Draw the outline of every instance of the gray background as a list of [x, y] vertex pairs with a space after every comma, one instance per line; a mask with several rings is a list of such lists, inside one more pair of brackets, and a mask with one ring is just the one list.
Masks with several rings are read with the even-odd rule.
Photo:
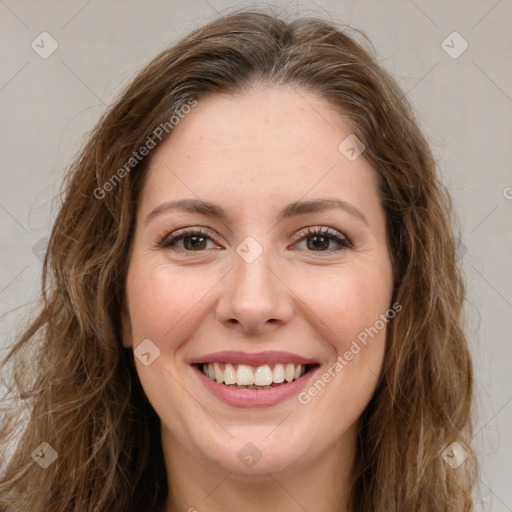
[[[512, 175], [510, 161], [512, 102], [512, 0], [477, 1], [375, 0], [315, 2], [277, 2], [273, 5], [287, 6], [287, 12], [322, 16], [363, 30], [373, 42], [382, 64], [395, 76], [413, 104], [455, 200], [461, 231], [459, 253], [467, 279], [468, 297], [466, 305], [468, 332], [476, 366], [479, 410], [474, 441], [482, 460], [481, 491], [483, 498], [482, 510], [512, 511], [512, 441], [509, 430], [512, 423], [511, 349], [512, 313]], [[0, 265], [1, 349], [10, 345], [40, 287], [41, 256], [56, 210], [56, 198], [64, 168], [80, 147], [96, 120], [138, 69], [163, 48], [225, 8], [261, 4], [217, 0], [161, 1], [48, 0], [44, 2], [0, 0], [1, 65], [0, 70], [1, 175], [0, 202]], [[44, 52], [51, 48], [49, 39], [38, 37], [45, 30], [58, 42], [58, 49], [45, 60], [30, 46], [34, 40]], [[457, 36], [450, 36], [455, 30], [468, 44], [468, 49], [455, 59], [446, 52], [459, 53], [465, 43]]]

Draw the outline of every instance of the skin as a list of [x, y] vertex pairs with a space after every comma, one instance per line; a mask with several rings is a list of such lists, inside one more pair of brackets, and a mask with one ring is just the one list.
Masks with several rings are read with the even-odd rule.
[[[257, 86], [239, 96], [211, 96], [199, 99], [198, 104], [174, 129], [171, 136], [155, 150], [140, 198], [127, 278], [127, 302], [123, 322], [123, 346], [135, 348], [147, 338], [160, 349], [160, 355], [148, 367], [135, 358], [136, 367], [145, 392], [161, 420], [162, 440], [170, 490], [166, 511], [278, 510], [287, 512], [348, 510], [348, 489], [357, 438], [357, 421], [373, 394], [382, 368], [385, 346], [385, 327], [305, 406], [294, 397], [270, 408], [238, 408], [224, 404], [207, 391], [189, 363], [190, 359], [221, 350], [263, 351], [281, 350], [316, 359], [320, 365], [319, 377], [326, 372], [364, 329], [370, 327], [391, 307], [392, 267], [387, 241], [384, 212], [377, 193], [374, 171], [363, 155], [351, 162], [337, 148], [352, 131], [349, 123], [324, 100], [309, 92], [289, 87]], [[275, 222], [278, 211], [290, 202], [320, 198], [340, 198], [360, 210], [368, 223], [338, 208], [303, 214]], [[228, 214], [225, 220], [179, 210], [166, 211], [145, 222], [150, 212], [164, 202], [186, 198], [207, 200], [222, 206]], [[195, 252], [182, 238], [172, 249], [158, 246], [162, 239], [183, 227], [204, 227], [214, 234]], [[311, 226], [330, 227], [353, 244], [347, 249], [332, 240], [319, 250], [310, 247], [313, 237], [298, 239], [301, 230]], [[253, 263], [246, 263], [235, 250], [246, 237], [253, 237], [264, 251]], [[249, 441], [261, 452], [261, 459], [250, 468], [241, 463], [236, 453]]]

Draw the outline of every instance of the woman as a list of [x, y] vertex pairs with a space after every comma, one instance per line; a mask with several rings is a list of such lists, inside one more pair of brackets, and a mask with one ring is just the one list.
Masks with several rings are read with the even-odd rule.
[[203, 26], [155, 58], [135, 79], [101, 120], [70, 170], [62, 206], [55, 223], [45, 261], [42, 310], [7, 356], [15, 376], [11, 391], [28, 402], [10, 409], [2, 428], [2, 443], [13, 441], [26, 404], [29, 413], [26, 428], [2, 470], [0, 505], [6, 511], [177, 511], [181, 510], [470, 511], [476, 464], [471, 447], [472, 364], [462, 326], [464, 288], [455, 261], [449, 194], [437, 178], [433, 157], [401, 90], [356, 39], [328, 22], [306, 18], [288, 23], [262, 11], [239, 11]]

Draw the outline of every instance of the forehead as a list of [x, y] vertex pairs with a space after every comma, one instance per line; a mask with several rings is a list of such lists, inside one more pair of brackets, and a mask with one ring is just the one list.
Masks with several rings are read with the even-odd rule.
[[292, 87], [268, 87], [262, 86], [237, 96], [212, 95], [198, 99], [198, 104], [174, 127], [169, 138], [155, 150], [144, 186], [142, 202], [154, 207], [155, 203], [185, 196], [195, 196], [216, 202], [236, 204], [257, 209], [261, 203], [269, 205], [306, 198], [336, 196], [358, 204], [377, 202], [374, 171], [363, 155], [351, 162], [339, 150], [339, 144], [352, 134], [351, 124], [330, 103], [310, 92]]

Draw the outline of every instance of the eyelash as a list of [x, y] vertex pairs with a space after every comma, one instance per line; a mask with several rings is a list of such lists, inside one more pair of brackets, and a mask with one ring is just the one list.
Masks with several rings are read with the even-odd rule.
[[[338, 247], [335, 249], [329, 249], [325, 251], [307, 251], [315, 253], [326, 253], [330, 254], [337, 251], [354, 248], [352, 243], [340, 233], [332, 228], [316, 226], [306, 228], [298, 232], [294, 245], [310, 237], [317, 236], [322, 236], [337, 243]], [[188, 250], [175, 247], [176, 242], [182, 239], [194, 236], [201, 236], [206, 237], [215, 242], [215, 236], [211, 231], [203, 228], [183, 228], [165, 237], [158, 243], [158, 247], [171, 250], [179, 250], [187, 253], [204, 252], [206, 249], [195, 251]]]

